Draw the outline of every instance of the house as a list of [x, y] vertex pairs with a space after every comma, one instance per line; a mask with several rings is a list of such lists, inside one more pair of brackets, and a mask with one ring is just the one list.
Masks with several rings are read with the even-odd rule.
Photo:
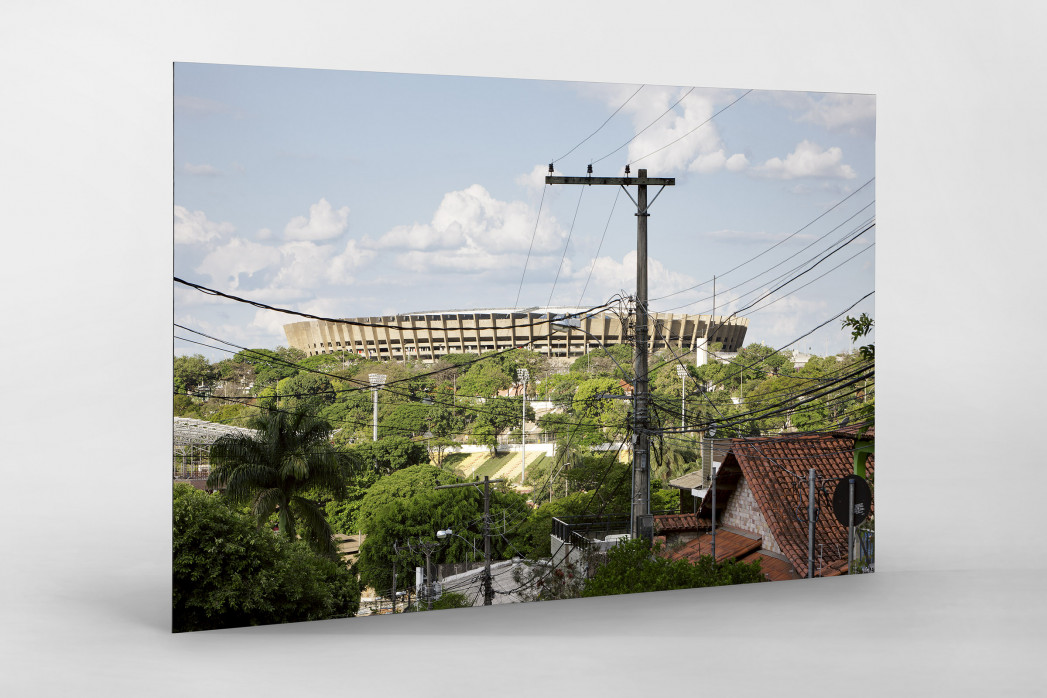
[[[806, 577], [808, 570], [808, 472], [814, 468], [816, 479], [815, 505], [819, 511], [815, 524], [814, 547], [814, 576], [833, 576], [846, 573], [848, 532], [832, 513], [832, 496], [838, 481], [853, 472], [853, 453], [858, 431], [851, 429], [822, 434], [806, 434], [734, 439], [716, 475], [716, 517], [715, 544], [717, 562], [733, 558], [747, 563], [760, 558], [765, 574], [773, 581]], [[713, 551], [712, 492], [705, 495], [697, 512], [696, 531], [706, 524], [711, 528], [689, 542], [669, 547], [664, 554], [671, 559], [696, 559]], [[868, 476], [873, 476], [873, 460], [871, 456], [866, 465]], [[873, 438], [871, 431], [862, 438]]]
[[714, 438], [704, 437], [700, 445], [702, 469], [685, 474], [669, 481], [669, 486], [680, 490], [680, 512], [695, 512], [700, 500], [692, 494], [692, 490], [708, 488], [711, 478], [713, 465], [717, 465], [723, 462], [731, 446], [731, 438]]

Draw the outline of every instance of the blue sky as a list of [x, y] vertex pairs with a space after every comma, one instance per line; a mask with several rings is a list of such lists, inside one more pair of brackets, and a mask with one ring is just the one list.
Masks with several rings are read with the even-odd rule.
[[[614, 187], [547, 186], [542, 181], [552, 160], [558, 174], [583, 175], [590, 162], [596, 175], [618, 176], [627, 162], [655, 177], [676, 177], [651, 207], [649, 222], [650, 294], [652, 311], [710, 313], [713, 275], [717, 275], [716, 313], [735, 311], [781, 283], [777, 278], [868, 224], [875, 212], [875, 97], [863, 95], [734, 90], [191, 64], [175, 64], [174, 274], [180, 278], [264, 303], [324, 316], [351, 317], [426, 310], [554, 305], [598, 305], [618, 292], [635, 290], [635, 206]], [[782, 347], [874, 290], [874, 228], [749, 311], [748, 340]], [[174, 322], [242, 346], [273, 347], [287, 343], [280, 327], [296, 318], [205, 295], [176, 283]], [[850, 338], [836, 320], [791, 348], [819, 353], [850, 349]], [[176, 354], [201, 353], [216, 361], [228, 353], [175, 339]], [[874, 295], [850, 311], [873, 313]]]

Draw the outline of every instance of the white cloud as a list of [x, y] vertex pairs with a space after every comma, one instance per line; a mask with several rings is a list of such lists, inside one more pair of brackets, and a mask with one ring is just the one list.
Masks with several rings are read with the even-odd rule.
[[[720, 91], [693, 91], [688, 94], [677, 88], [645, 87], [641, 99], [629, 102], [622, 111], [631, 115], [635, 131], [643, 131], [628, 145], [627, 160], [633, 163], [633, 169], [645, 168], [654, 176], [665, 176], [675, 172], [712, 173], [723, 169], [731, 162], [730, 171], [742, 169], [746, 161], [744, 155], [729, 154], [720, 136], [715, 122], [709, 120], [716, 111], [719, 97], [729, 95]], [[670, 113], [660, 116], [685, 95]]]
[[336, 284], [347, 284], [352, 283], [354, 279], [350, 272], [355, 271], [374, 259], [376, 254], [373, 250], [361, 249], [355, 240], [350, 239], [347, 243], [343, 251], [331, 259], [328, 266], [326, 275], [329, 281]]
[[[256, 330], [255, 336], [266, 336], [270, 342], [262, 346], [287, 345], [286, 336], [283, 329], [283, 325], [306, 319], [301, 317], [269, 310], [259, 309], [254, 315], [247, 327]], [[279, 338], [275, 343], [272, 341]]]
[[174, 226], [174, 240], [176, 244], [189, 244], [204, 243], [234, 232], [236, 228], [229, 222], [216, 223], [208, 220], [206, 214], [202, 211], [189, 212], [185, 207], [175, 205], [174, 210], [175, 221]]
[[335, 245], [318, 245], [309, 241], [296, 241], [284, 244], [279, 247], [279, 269], [273, 282], [276, 287], [285, 286], [307, 288], [315, 288], [319, 281], [346, 286], [354, 282], [353, 272], [375, 257], [375, 251], [358, 248], [356, 240], [349, 240], [341, 253], [337, 253]]
[[[608, 257], [599, 257], [593, 265], [591, 262], [573, 274], [573, 279], [584, 282], [592, 265], [592, 275], [585, 297], [605, 297], [619, 290], [626, 290], [631, 293], [636, 288], [636, 251], [630, 251], [624, 255], [621, 261]], [[656, 259], [648, 257], [648, 297], [653, 298], [680, 291], [692, 287], [698, 282], [689, 275], [673, 271]]]
[[220, 170], [209, 164], [201, 164], [197, 165], [187, 162], [183, 166], [183, 172], [190, 175], [199, 176], [216, 176], [221, 174]]
[[856, 176], [855, 171], [848, 165], [842, 163], [843, 153], [841, 149], [835, 146], [826, 149], [805, 139], [783, 160], [777, 157], [769, 159], [764, 164], [751, 169], [753, 173], [762, 176], [780, 179], [791, 179], [805, 177], [824, 177], [850, 179]]
[[542, 189], [546, 187], [545, 178], [551, 174], [557, 176], [563, 176], [555, 167], [553, 173], [549, 173], [548, 169], [548, 165], [537, 164], [530, 172], [518, 175], [515, 179], [515, 183], [519, 186], [527, 190], [530, 195], [534, 197], [541, 195]]
[[207, 255], [196, 269], [198, 273], [208, 274], [214, 284], [235, 290], [239, 285], [239, 275], [245, 273], [250, 276], [281, 261], [281, 253], [277, 249], [240, 238], [234, 238], [226, 244], [217, 248]]
[[[525, 252], [531, 247], [535, 253], [557, 249], [562, 243], [564, 232], [549, 213], [544, 213], [536, 231], [535, 226], [537, 210], [520, 201], [505, 202], [494, 199], [481, 185], [472, 185], [466, 189], [446, 194], [429, 223], [397, 227], [383, 235], [374, 244], [379, 247], [420, 251], [443, 251], [441, 255], [432, 256], [431, 267], [455, 269], [467, 267], [470, 259], [484, 268], [496, 262], [496, 257], [506, 253]], [[426, 256], [408, 253], [400, 258], [400, 263], [411, 270], [426, 265]]]
[[726, 161], [725, 166], [728, 171], [735, 172], [741, 171], [749, 166], [748, 158], [743, 154], [739, 153], [733, 155]]
[[[787, 295], [767, 306], [765, 301], [758, 304], [758, 310], [750, 315], [750, 327], [759, 326], [761, 333], [774, 338], [773, 344], [777, 345], [794, 340], [806, 330], [817, 324], [827, 308], [827, 302], [820, 300], [806, 300], [795, 295]], [[770, 289], [764, 289], [758, 294], [753, 294], [753, 299]]]
[[291, 240], [328, 240], [339, 236], [348, 228], [348, 220], [349, 208], [344, 206], [336, 211], [325, 198], [321, 198], [318, 202], [310, 206], [308, 218], [304, 216], [297, 216], [288, 223], [284, 231], [284, 238]]

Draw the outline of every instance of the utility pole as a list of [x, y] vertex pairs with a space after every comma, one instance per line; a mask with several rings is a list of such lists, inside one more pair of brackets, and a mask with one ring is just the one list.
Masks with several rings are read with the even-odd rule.
[[676, 370], [681, 380], [681, 429], [686, 428], [686, 410], [685, 395], [686, 385], [687, 369], [681, 364], [676, 365]]
[[526, 405], [527, 399], [526, 392], [527, 384], [529, 377], [529, 370], [526, 368], [517, 368], [517, 375], [518, 379], [522, 384], [522, 406], [521, 429], [521, 478], [520, 483], [522, 487], [525, 481], [526, 467], [526, 438], [525, 434], [526, 414]]
[[[433, 584], [430, 560], [431, 554], [439, 548], [440, 543], [432, 541], [423, 541], [419, 538], [417, 544], [412, 544], [409, 538], [408, 545], [409, 549], [414, 553], [416, 548], [424, 555], [426, 563], [425, 572], [425, 593], [427, 604], [427, 609], [431, 611], [432, 605], [432, 596]], [[421, 588], [418, 595], [421, 596]]]
[[813, 578], [815, 526], [817, 512], [815, 504], [816, 470], [812, 468], [809, 469], [808, 482], [809, 503], [808, 510], [808, 563], [807, 578]]
[[[491, 562], [490, 539], [490, 515], [489, 511], [490, 491], [490, 485], [500, 482], [504, 479], [490, 480], [488, 476], [484, 476], [483, 488], [484, 508], [483, 520], [484, 530], [484, 556], [485, 564], [483, 581], [484, 587], [484, 606], [492, 605], [494, 595], [490, 570]], [[474, 483], [469, 482], [438, 486], [433, 489], [445, 489], [474, 486], [479, 487]]]
[[[636, 322], [634, 360], [634, 383], [632, 493], [630, 534], [633, 539], [640, 538], [650, 541], [653, 537], [653, 522], [650, 505], [649, 431], [648, 420], [649, 385], [648, 368], [648, 276], [647, 251], [648, 185], [662, 186], [650, 203], [654, 201], [665, 187], [675, 185], [675, 178], [648, 178], [646, 169], [639, 169], [636, 177], [629, 177], [629, 165], [625, 169], [626, 177], [592, 177], [592, 165], [588, 165], [587, 177], [546, 176], [546, 184], [604, 185], [620, 186], [637, 206], [637, 219]], [[637, 186], [637, 198], [633, 199], [627, 186]], [[548, 171], [554, 172], [551, 163]]]

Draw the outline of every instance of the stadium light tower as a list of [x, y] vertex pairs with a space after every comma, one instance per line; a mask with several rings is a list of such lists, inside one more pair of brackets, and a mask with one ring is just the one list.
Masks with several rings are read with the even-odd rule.
[[676, 371], [681, 379], [681, 428], [685, 428], [685, 384], [688, 373], [686, 368], [682, 365], [678, 364], [676, 367]]
[[525, 483], [526, 462], [526, 441], [525, 432], [526, 410], [526, 390], [529, 377], [529, 370], [526, 368], [517, 368], [517, 374], [518, 380], [523, 384], [522, 397], [521, 439], [521, 451], [522, 455], [521, 468], [521, 486]]
[[382, 385], [386, 382], [387, 376], [383, 374], [377, 374], [373, 373], [369, 375], [369, 382], [372, 387], [373, 397], [373, 441], [377, 442], [378, 397], [378, 391]]

